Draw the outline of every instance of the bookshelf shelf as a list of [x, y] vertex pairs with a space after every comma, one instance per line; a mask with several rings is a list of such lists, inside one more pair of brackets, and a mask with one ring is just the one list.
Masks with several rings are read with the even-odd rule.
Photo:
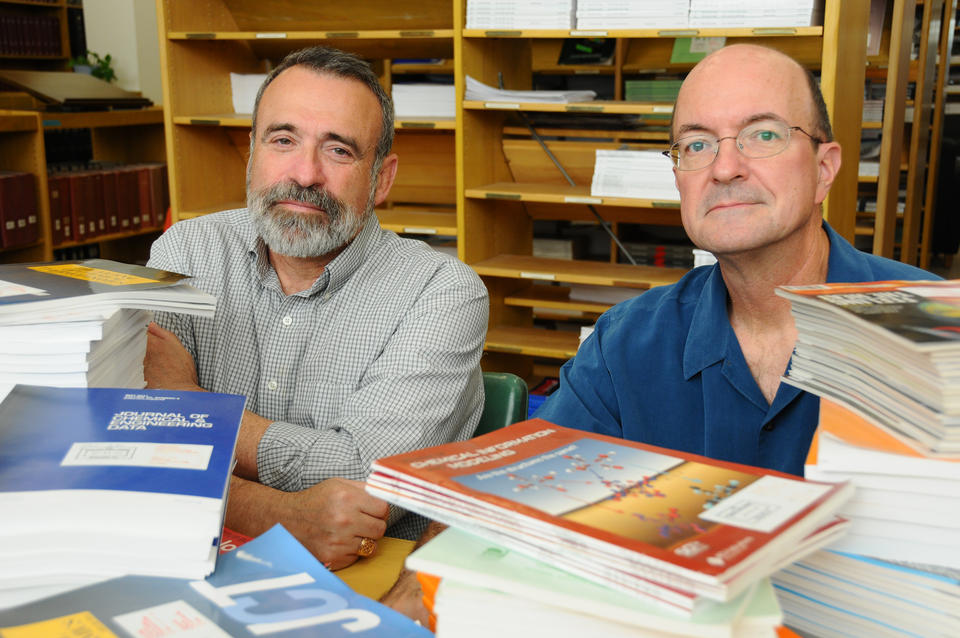
[[420, 208], [398, 207], [390, 209], [379, 210], [375, 211], [382, 227], [398, 233], [428, 235], [457, 236], [456, 212], [452, 209], [441, 211], [431, 211]]
[[673, 107], [672, 103], [613, 101], [597, 101], [559, 104], [555, 103], [536, 103], [464, 100], [463, 105], [464, 110], [507, 110], [541, 112], [592, 113], [647, 115], [653, 114], [662, 115], [672, 115]]
[[504, 297], [504, 305], [533, 308], [545, 308], [558, 310], [600, 314], [612, 307], [610, 303], [596, 302], [570, 299], [571, 289], [565, 286], [535, 285]]
[[559, 204], [586, 204], [600, 206], [615, 206], [637, 208], [672, 209], [679, 210], [679, 201], [661, 201], [645, 199], [613, 197], [596, 197], [590, 195], [591, 186], [569, 186], [553, 184], [503, 182], [491, 184], [465, 189], [465, 197], [475, 199], [492, 199]]
[[549, 281], [635, 288], [640, 290], [675, 283], [688, 271], [682, 268], [667, 268], [651, 266], [636, 266], [594, 261], [554, 259], [522, 255], [502, 254], [473, 264], [473, 268], [483, 276], [540, 281]]
[[577, 333], [511, 326], [492, 326], [488, 329], [485, 345], [486, 351], [534, 357], [542, 357], [550, 359], [567, 360], [575, 355], [579, 344], [579, 338]]

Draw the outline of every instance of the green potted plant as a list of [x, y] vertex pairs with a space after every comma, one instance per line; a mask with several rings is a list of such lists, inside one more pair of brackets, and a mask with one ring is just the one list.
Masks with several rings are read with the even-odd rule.
[[112, 66], [112, 59], [110, 53], [102, 57], [94, 51], [88, 51], [83, 55], [70, 59], [70, 67], [76, 72], [88, 73], [107, 82], [113, 82], [116, 78], [116, 74]]

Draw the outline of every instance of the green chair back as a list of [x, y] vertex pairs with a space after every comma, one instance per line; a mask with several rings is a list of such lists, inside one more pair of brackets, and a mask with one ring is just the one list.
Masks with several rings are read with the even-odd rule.
[[528, 406], [528, 389], [526, 383], [519, 376], [509, 373], [484, 372], [483, 377], [485, 400], [483, 411], [474, 436], [478, 436], [526, 419]]

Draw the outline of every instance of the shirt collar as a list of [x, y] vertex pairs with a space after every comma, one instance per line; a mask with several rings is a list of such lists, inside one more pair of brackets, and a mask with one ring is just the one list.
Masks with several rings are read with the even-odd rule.
[[[297, 296], [309, 297], [321, 292], [333, 293], [339, 290], [360, 267], [374, 246], [380, 230], [379, 222], [375, 214], [370, 214], [367, 221], [356, 237], [348, 244], [346, 248], [327, 265], [323, 272], [309, 289], [296, 293]], [[248, 235], [245, 240], [249, 256], [255, 263], [257, 275], [262, 285], [280, 290], [280, 285], [275, 271], [269, 261], [267, 248], [262, 238], [256, 233], [255, 226], [251, 220]]]
[[[727, 314], [727, 290], [718, 264], [714, 264], [700, 295], [692, 317], [683, 355], [683, 373], [687, 380], [707, 367], [726, 358], [728, 346], [733, 335]], [[845, 250], [839, 235], [823, 219], [822, 226], [827, 234], [830, 245], [827, 282], [847, 281], [864, 271], [865, 256], [856, 250]]]
[[720, 270], [719, 264], [713, 264], [694, 308], [683, 354], [683, 373], [685, 378], [689, 379], [707, 367], [725, 358], [729, 338], [732, 330], [727, 317], [727, 291]]

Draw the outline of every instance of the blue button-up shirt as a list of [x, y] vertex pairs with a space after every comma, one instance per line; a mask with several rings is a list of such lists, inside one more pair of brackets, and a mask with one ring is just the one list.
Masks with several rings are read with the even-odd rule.
[[[819, 398], [782, 382], [772, 404], [768, 404], [751, 373], [727, 316], [727, 291], [718, 265], [696, 268], [674, 285], [654, 289], [616, 306], [600, 317], [592, 334], [574, 357], [561, 368], [560, 387], [534, 415], [557, 424], [721, 459], [803, 475], [804, 462], [819, 418]], [[936, 279], [940, 278], [918, 268], [858, 251], [823, 222], [830, 241], [827, 282]]]

